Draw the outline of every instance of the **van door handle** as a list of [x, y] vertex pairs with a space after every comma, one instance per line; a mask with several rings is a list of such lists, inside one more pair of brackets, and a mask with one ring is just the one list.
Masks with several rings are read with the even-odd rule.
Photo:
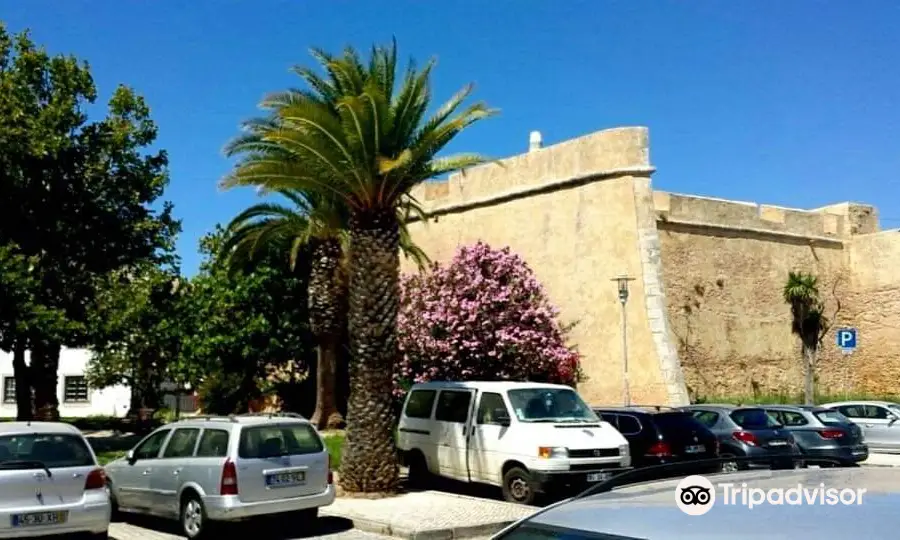
[[183, 469], [179, 467], [173, 471], [173, 475], [178, 476], [182, 470]]

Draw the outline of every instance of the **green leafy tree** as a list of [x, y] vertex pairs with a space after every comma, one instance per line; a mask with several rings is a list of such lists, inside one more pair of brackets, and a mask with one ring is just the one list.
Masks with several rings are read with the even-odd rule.
[[63, 313], [68, 323], [51, 328], [18, 324], [6, 326], [25, 332], [5, 341], [31, 350], [31, 375], [36, 413], [43, 418], [59, 418], [56, 394], [59, 353], [62, 346], [83, 346], [91, 340], [86, 324], [99, 280], [109, 272], [165, 256], [179, 227], [167, 202], [158, 211], [150, 207], [159, 200], [168, 181], [165, 151], [145, 152], [155, 142], [157, 131], [144, 100], [127, 87], [117, 87], [109, 102], [107, 117], [88, 123], [84, 107], [96, 100], [96, 89], [87, 65], [70, 56], [52, 56], [34, 44], [26, 32], [13, 36], [0, 24], [0, 238], [15, 244], [32, 267], [31, 275], [41, 283], [34, 290], [33, 306], [41, 306], [44, 313]]
[[783, 289], [783, 297], [786, 303], [790, 305], [792, 319], [791, 324], [792, 332], [800, 338], [802, 351], [804, 380], [804, 399], [807, 406], [815, 403], [815, 379], [818, 349], [830, 327], [830, 323], [824, 312], [825, 308], [824, 303], [821, 299], [817, 277], [810, 273], [796, 272], [789, 272], [788, 277]]
[[430, 76], [435, 62], [428, 62], [420, 71], [411, 61], [405, 75], [398, 76], [396, 43], [386, 47], [374, 47], [367, 63], [351, 47], [338, 57], [316, 49], [312, 54], [324, 70], [324, 75], [304, 66], [294, 69], [306, 81], [307, 89], [287, 93], [290, 102], [279, 109], [277, 127], [264, 135], [264, 141], [290, 150], [293, 160], [271, 159], [265, 144], [259, 147], [256, 159], [246, 160], [222, 181], [225, 186], [254, 185], [267, 190], [292, 189], [340, 199], [348, 210], [349, 254], [348, 322], [351, 348], [350, 387], [347, 422], [347, 442], [342, 457], [341, 484], [349, 492], [395, 491], [399, 485], [399, 470], [393, 438], [392, 373], [399, 354], [396, 327], [398, 311], [401, 221], [398, 212], [414, 187], [425, 180], [485, 162], [481, 155], [469, 154], [438, 158], [438, 153], [465, 128], [494, 113], [481, 102], [461, 108], [473, 89], [468, 85], [428, 117], [431, 100]]
[[283, 252], [273, 250], [262, 252], [252, 261], [246, 261], [246, 266], [236, 267], [237, 263], [220, 257], [227, 232], [218, 226], [215, 231], [201, 239], [201, 253], [205, 256], [199, 274], [191, 280], [191, 306], [193, 334], [187, 338], [185, 346], [185, 361], [196, 365], [201, 374], [197, 379], [202, 404], [207, 412], [220, 413], [246, 412], [250, 402], [277, 389], [279, 384], [298, 382], [306, 377], [313, 343], [309, 330], [306, 294], [308, 267], [301, 263], [309, 258], [305, 252], [298, 255], [298, 265], [292, 270], [284, 263]]
[[192, 335], [189, 290], [189, 283], [180, 278], [176, 269], [145, 265], [141, 267], [114, 272], [109, 275], [97, 297], [91, 319], [92, 355], [87, 373], [89, 386], [96, 388], [124, 385], [131, 389], [131, 412], [136, 413], [141, 409], [157, 409], [161, 404], [163, 383], [173, 383], [179, 387], [195, 382], [198, 376], [195, 365], [185, 360], [184, 342]]

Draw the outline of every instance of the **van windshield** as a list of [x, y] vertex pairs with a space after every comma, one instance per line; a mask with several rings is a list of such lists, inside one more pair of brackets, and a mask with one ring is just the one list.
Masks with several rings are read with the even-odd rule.
[[527, 388], [508, 391], [508, 395], [518, 420], [525, 422], [599, 422], [597, 415], [587, 406], [576, 392], [570, 389], [548, 388]]

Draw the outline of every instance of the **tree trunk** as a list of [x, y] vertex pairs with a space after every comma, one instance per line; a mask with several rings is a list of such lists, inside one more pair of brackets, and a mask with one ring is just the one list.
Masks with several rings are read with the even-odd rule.
[[31, 366], [30, 373], [34, 389], [34, 395], [35, 417], [40, 420], [49, 421], [59, 421], [59, 403], [57, 395], [59, 358], [61, 347], [59, 343], [49, 342], [43, 343], [38, 341], [33, 346], [31, 352]]
[[317, 241], [312, 253], [311, 271], [308, 287], [308, 304], [311, 330], [317, 341], [317, 367], [316, 408], [311, 420], [318, 429], [335, 429], [343, 426], [344, 420], [337, 408], [336, 395], [336, 367], [339, 356], [340, 338], [346, 325], [346, 289], [340, 275], [340, 266], [343, 255], [339, 239], [331, 238]]
[[13, 365], [16, 390], [17, 420], [22, 421], [28, 421], [33, 419], [34, 415], [34, 408], [32, 392], [32, 383], [30, 375], [30, 369], [25, 360], [25, 355], [26, 349], [24, 340], [20, 339], [14, 343], [13, 358]]
[[815, 369], [816, 347], [803, 343], [804, 374], [804, 401], [806, 405], [814, 405], [815, 397]]
[[351, 354], [350, 367], [350, 392], [347, 417], [347, 432], [340, 473], [340, 484], [346, 492], [396, 492], [399, 487], [399, 465], [393, 434], [394, 414], [392, 403], [393, 373], [399, 354], [396, 325], [399, 304], [399, 226], [395, 211], [391, 210], [376, 214], [354, 215], [350, 223], [349, 329]]

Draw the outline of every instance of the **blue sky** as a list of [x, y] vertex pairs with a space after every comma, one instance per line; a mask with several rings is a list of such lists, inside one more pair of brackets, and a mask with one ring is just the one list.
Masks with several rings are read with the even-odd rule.
[[397, 37], [402, 55], [424, 60], [435, 54], [439, 62], [434, 78], [436, 99], [443, 100], [468, 81], [477, 84], [476, 96], [501, 109], [501, 115], [474, 127], [450, 148], [503, 157], [525, 151], [530, 130], [541, 130], [546, 145], [615, 125], [648, 125], [657, 189], [807, 208], [848, 200], [877, 204], [885, 228], [900, 227], [900, 71], [898, 67], [900, 3], [892, 0], [852, 2], [572, 0], [416, 1], [193, 0], [186, 2], [0, 0], [0, 16], [14, 32], [29, 27], [35, 40], [56, 52], [72, 53], [90, 63], [104, 101], [119, 82], [133, 86], [147, 98], [160, 129], [160, 145], [169, 151], [171, 183], [167, 193], [184, 225], [179, 247], [184, 273], [193, 274], [198, 264], [197, 241], [202, 235], [257, 199], [251, 190], [220, 193], [216, 182], [230, 166], [220, 151], [242, 120], [257, 113], [256, 104], [265, 93], [298, 84], [287, 68], [310, 61], [307, 51], [310, 45], [336, 51], [348, 43], [362, 48]]

